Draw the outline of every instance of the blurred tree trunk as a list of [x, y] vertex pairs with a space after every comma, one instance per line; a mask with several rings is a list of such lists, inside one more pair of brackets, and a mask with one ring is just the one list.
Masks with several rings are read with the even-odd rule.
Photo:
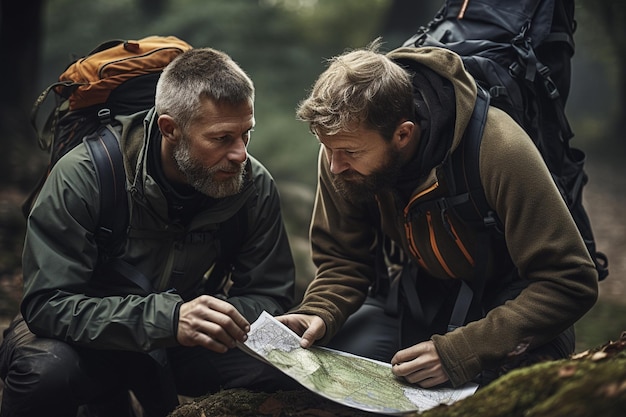
[[623, 78], [626, 73], [626, 26], [624, 23], [626, 20], [626, 2], [622, 1], [608, 0], [582, 0], [587, 12], [594, 16], [597, 22], [602, 27], [598, 28], [605, 31], [608, 39], [611, 44], [613, 53], [618, 67], [616, 73], [619, 74], [617, 78], [618, 86], [616, 91], [618, 102], [618, 112], [615, 123], [614, 132], [621, 135], [623, 130], [621, 126], [626, 117], [626, 80]]
[[35, 98], [39, 65], [41, 29], [41, 16], [43, 0], [0, 0], [0, 49], [3, 59], [3, 65], [0, 65], [0, 79], [4, 80], [3, 85], [3, 92], [0, 96], [0, 150], [0, 185], [6, 185], [13, 182], [22, 183], [27, 180], [25, 176], [24, 146], [36, 146], [33, 131], [29, 127], [29, 115], [32, 103]]
[[383, 38], [390, 50], [401, 45], [416, 32], [419, 27], [427, 24], [435, 15], [443, 3], [443, 0], [422, 0], [418, 1], [412, 0], [393, 0], [388, 10], [388, 14], [384, 20], [382, 31]]

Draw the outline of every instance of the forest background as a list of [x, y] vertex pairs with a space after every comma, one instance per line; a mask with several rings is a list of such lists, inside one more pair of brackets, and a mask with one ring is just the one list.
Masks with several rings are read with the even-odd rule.
[[[390, 50], [398, 46], [432, 18], [441, 5], [441, 1], [417, 0], [180, 0], [0, 0], [0, 78], [3, 82], [0, 105], [0, 330], [18, 309], [21, 292], [21, 253], [25, 223], [19, 206], [45, 170], [47, 154], [39, 148], [29, 120], [31, 107], [38, 94], [57, 77], [73, 59], [85, 55], [101, 42], [112, 39], [137, 39], [151, 35], [175, 35], [198, 47], [208, 46], [228, 52], [246, 71], [257, 85], [256, 124], [249, 150], [270, 169], [281, 192], [287, 227], [297, 264], [299, 295], [315, 273], [310, 260], [307, 234], [315, 187], [318, 144], [305, 125], [294, 118], [295, 108], [326, 64], [327, 59], [348, 49], [361, 47], [382, 35], [385, 49]], [[626, 327], [626, 221], [623, 216], [626, 205], [626, 174], [623, 124], [626, 116], [626, 3], [608, 0], [577, 0], [576, 5], [576, 53], [573, 60], [572, 86], [568, 102], [567, 113], [576, 135], [572, 144], [588, 153], [587, 170], [590, 179], [584, 195], [596, 236], [598, 248], [609, 255], [610, 276], [600, 285], [600, 301], [577, 325], [579, 351], [617, 338]]]

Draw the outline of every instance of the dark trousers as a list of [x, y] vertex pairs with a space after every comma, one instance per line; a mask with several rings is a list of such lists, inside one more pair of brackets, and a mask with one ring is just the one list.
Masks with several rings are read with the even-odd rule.
[[178, 395], [195, 397], [223, 389], [243, 387], [255, 390], [267, 391], [299, 388], [299, 384], [279, 371], [237, 349], [233, 349], [222, 355], [199, 347], [193, 348], [178, 347], [160, 351], [161, 355], [151, 355], [137, 352], [98, 350], [73, 346], [61, 341], [38, 337], [31, 333], [22, 318], [18, 316], [4, 332], [4, 340], [0, 348], [0, 374], [5, 384], [0, 412], [0, 417], [37, 416], [75, 417], [80, 406], [86, 405], [92, 415], [118, 417], [132, 416], [128, 394], [131, 390], [141, 404], [146, 417], [165, 416], [178, 405]]
[[334, 349], [377, 360], [383, 362], [390, 363], [393, 356], [400, 348], [400, 319], [384, 312], [385, 303], [380, 298], [368, 297], [363, 305], [353, 314], [349, 317], [344, 325], [327, 346]]

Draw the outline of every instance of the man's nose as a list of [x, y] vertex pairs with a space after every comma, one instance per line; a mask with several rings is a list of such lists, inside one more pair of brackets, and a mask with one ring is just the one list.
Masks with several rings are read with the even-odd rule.
[[234, 141], [232, 146], [229, 151], [228, 156], [229, 160], [241, 163], [245, 162], [247, 158], [247, 150], [246, 143], [243, 139], [239, 139]]
[[350, 166], [340, 154], [340, 152], [330, 152], [329, 154], [330, 170], [332, 174], [339, 174], [349, 169]]

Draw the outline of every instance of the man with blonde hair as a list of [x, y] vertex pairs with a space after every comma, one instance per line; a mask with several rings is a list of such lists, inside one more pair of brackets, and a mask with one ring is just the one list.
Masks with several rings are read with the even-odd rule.
[[[483, 384], [515, 366], [544, 359], [567, 357], [574, 349], [573, 324], [588, 311], [597, 298], [597, 272], [577, 228], [543, 160], [529, 137], [504, 111], [489, 107], [480, 149], [479, 173], [487, 202], [504, 227], [504, 239], [480, 240], [481, 229], [463, 220], [456, 211], [441, 205], [453, 185], [448, 164], [458, 163], [464, 134], [478, 100], [477, 86], [456, 53], [436, 47], [401, 48], [386, 54], [380, 53], [378, 41], [367, 47], [334, 57], [297, 110], [297, 117], [306, 122], [320, 143], [318, 186], [310, 231], [312, 258], [318, 270], [300, 305], [278, 319], [302, 336], [302, 347], [318, 343], [391, 363], [394, 375], [425, 388], [447, 383], [457, 387], [472, 380]], [[467, 300], [466, 294], [474, 294], [466, 314], [458, 321], [458, 300]]]

